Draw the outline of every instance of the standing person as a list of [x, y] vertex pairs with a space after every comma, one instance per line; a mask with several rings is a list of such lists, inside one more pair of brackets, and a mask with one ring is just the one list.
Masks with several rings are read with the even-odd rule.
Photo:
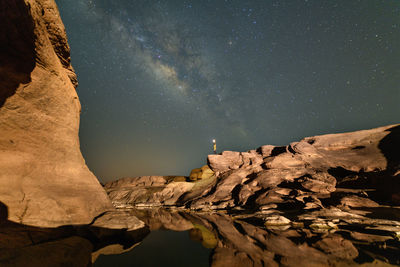
[[216, 141], [217, 140], [213, 139], [213, 148], [214, 154], [217, 154], [216, 149]]

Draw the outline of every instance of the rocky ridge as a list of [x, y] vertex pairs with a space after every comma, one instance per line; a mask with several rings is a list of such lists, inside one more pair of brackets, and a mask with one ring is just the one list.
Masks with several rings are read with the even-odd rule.
[[400, 147], [400, 125], [391, 125], [374, 129], [338, 134], [331, 134], [305, 138], [298, 142], [294, 142], [287, 146], [274, 146], [268, 145], [246, 152], [225, 151], [218, 155], [208, 155], [208, 164], [215, 175], [195, 182], [177, 182], [162, 176], [149, 176], [134, 178], [126, 178], [105, 184], [105, 188], [113, 203], [119, 207], [150, 206], [173, 206], [195, 210], [225, 209], [230, 210], [248, 210], [255, 211], [286, 210], [290, 211], [319, 210], [333, 207], [343, 209], [366, 207], [376, 207], [384, 205], [399, 205], [400, 181], [400, 153], [396, 148]]

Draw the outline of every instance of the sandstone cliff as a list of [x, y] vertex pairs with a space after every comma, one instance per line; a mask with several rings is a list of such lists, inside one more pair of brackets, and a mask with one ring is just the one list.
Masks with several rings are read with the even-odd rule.
[[[340, 134], [331, 134], [305, 138], [299, 142], [294, 142], [287, 146], [279, 147], [268, 145], [246, 152], [225, 151], [220, 155], [208, 155], [209, 167], [216, 173], [210, 178], [194, 182], [174, 182], [159, 178], [163, 182], [153, 186], [148, 177], [128, 178], [106, 184], [105, 188], [114, 204], [121, 207], [146, 205], [157, 206], [179, 206], [197, 210], [212, 209], [234, 209], [259, 210], [267, 212], [275, 210], [315, 210], [334, 207], [344, 209], [366, 207], [376, 207], [380, 205], [400, 205], [400, 125], [393, 125], [373, 129]], [[144, 185], [140, 188], [137, 186], [139, 181]]]
[[20, 223], [39, 226], [56, 226], [64, 224], [86, 224], [91, 222], [93, 218], [111, 207], [109, 199], [96, 178], [88, 169], [81, 154], [78, 136], [80, 105], [75, 89], [77, 85], [76, 76], [70, 64], [70, 54], [64, 27], [54, 0], [9, 0], [0, 2], [0, 179], [0, 201], [8, 207], [8, 219]]

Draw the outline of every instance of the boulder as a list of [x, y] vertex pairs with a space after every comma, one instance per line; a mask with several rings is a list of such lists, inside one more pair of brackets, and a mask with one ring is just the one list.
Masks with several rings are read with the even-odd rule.
[[129, 212], [120, 210], [112, 210], [114, 211], [109, 211], [105, 213], [94, 221], [94, 223], [90, 226], [103, 228], [108, 229], [123, 229], [129, 231], [139, 231], [145, 229], [146, 227], [145, 223], [136, 217], [131, 215]]
[[214, 171], [211, 170], [208, 165], [205, 165], [200, 168], [193, 169], [190, 174], [189, 179], [192, 181], [194, 181], [202, 179], [206, 179], [211, 177], [214, 175]]
[[243, 160], [239, 152], [228, 151], [224, 151], [221, 155], [208, 155], [208, 162], [211, 169], [215, 172], [223, 172], [234, 169], [237, 169], [243, 164]]
[[107, 195], [96, 178], [87, 167], [81, 154], [78, 135], [79, 125], [80, 103], [75, 89], [77, 85], [76, 76], [70, 63], [70, 52], [64, 27], [54, 0], [11, 0], [0, 2], [0, 22], [1, 26], [0, 37], [0, 200], [8, 209], [8, 220], [31, 225], [53, 227], [66, 224], [88, 224], [97, 216], [112, 207]]

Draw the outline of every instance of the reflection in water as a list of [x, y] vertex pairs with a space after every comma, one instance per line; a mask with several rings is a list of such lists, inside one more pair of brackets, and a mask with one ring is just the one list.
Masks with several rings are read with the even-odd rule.
[[201, 267], [205, 267], [209, 266], [209, 260], [210, 250], [203, 247], [200, 243], [191, 241], [188, 236], [188, 232], [164, 231], [153, 231], [137, 246], [132, 250], [126, 253], [119, 255], [103, 255], [98, 258], [94, 264], [95, 267], [107, 267], [111, 266], [126, 267], [135, 266], [146, 267], [169, 266], [180, 266]]
[[[350, 266], [372, 264], [376, 266], [391, 266], [400, 264], [400, 244], [399, 240], [400, 222], [379, 219], [379, 211], [359, 211], [359, 214], [373, 214], [372, 219], [361, 215], [350, 215], [336, 210], [324, 211], [324, 214], [311, 212], [305, 215], [286, 215], [291, 221], [279, 215], [252, 214], [248, 215], [229, 215], [225, 213], [195, 213], [183, 212], [160, 209], [151, 209], [147, 210], [131, 210], [133, 214], [149, 225], [151, 232], [162, 229], [177, 231], [188, 231], [191, 239], [200, 242], [206, 248], [210, 249], [210, 266]], [[394, 217], [398, 219], [399, 209], [389, 209]], [[175, 257], [182, 257], [182, 251], [175, 251]], [[388, 208], [381, 215], [386, 216]]]
[[0, 266], [23, 266], [27, 267], [44, 266], [91, 266], [98, 256], [102, 254], [117, 253], [122, 253], [132, 248], [148, 234], [148, 230], [146, 227], [131, 231], [124, 229], [111, 229], [86, 225], [78, 226], [64, 226], [56, 228], [44, 228], [22, 225], [4, 219], [0, 221]]
[[[151, 232], [140, 245], [135, 245], [147, 234], [143, 231], [140, 235], [121, 230], [112, 230], [93, 227], [62, 227], [55, 229], [46, 229], [24, 226], [9, 222], [3, 223], [0, 232], [0, 266], [58, 266], [63, 264], [67, 266], [102, 266], [283, 266], [385, 266], [400, 265], [400, 230], [399, 209], [388, 208], [381, 210], [361, 210], [351, 215], [335, 210], [318, 211], [300, 215], [288, 214], [265, 214], [259, 213], [246, 215], [242, 214], [238, 215], [225, 213], [189, 212], [160, 209], [138, 210], [130, 210], [129, 213], [143, 220], [149, 227]], [[388, 218], [387, 214], [391, 214], [392, 220], [379, 219]]]

